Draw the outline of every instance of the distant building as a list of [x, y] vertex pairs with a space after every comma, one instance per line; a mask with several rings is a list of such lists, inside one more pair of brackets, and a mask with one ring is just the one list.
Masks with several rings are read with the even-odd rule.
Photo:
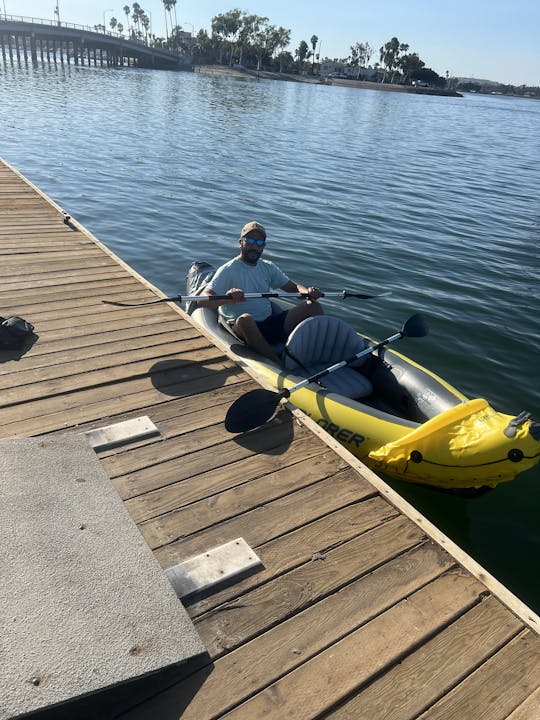
[[370, 66], [366, 68], [362, 67], [352, 66], [341, 61], [326, 59], [320, 62], [320, 75], [323, 77], [341, 77], [344, 79], [358, 79], [370, 81], [377, 81], [377, 70]]
[[197, 42], [196, 38], [189, 32], [185, 31], [179, 31], [178, 36], [181, 40], [188, 48], [192, 49]]

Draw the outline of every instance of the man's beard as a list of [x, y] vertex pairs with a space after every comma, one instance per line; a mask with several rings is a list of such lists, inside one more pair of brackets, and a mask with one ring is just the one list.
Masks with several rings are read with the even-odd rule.
[[255, 266], [260, 258], [260, 254], [254, 250], [248, 250], [242, 253], [242, 258], [247, 264]]

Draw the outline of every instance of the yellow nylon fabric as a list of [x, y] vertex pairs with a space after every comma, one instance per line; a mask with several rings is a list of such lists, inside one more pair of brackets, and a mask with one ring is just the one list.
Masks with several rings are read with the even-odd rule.
[[[474, 399], [455, 407], [425, 423], [416, 430], [395, 441], [370, 452], [368, 461], [371, 467], [394, 476], [404, 475], [403, 479], [415, 482], [434, 484], [444, 488], [494, 486], [501, 482], [512, 480], [517, 474], [536, 464], [540, 450], [539, 443], [532, 438], [528, 431], [530, 420], [520, 426], [513, 438], [507, 438], [504, 431], [513, 417], [496, 411], [483, 399]], [[510, 450], [520, 450], [525, 457], [519, 462], [513, 462], [507, 458]], [[419, 459], [421, 454], [421, 462], [414, 462], [410, 457]]]

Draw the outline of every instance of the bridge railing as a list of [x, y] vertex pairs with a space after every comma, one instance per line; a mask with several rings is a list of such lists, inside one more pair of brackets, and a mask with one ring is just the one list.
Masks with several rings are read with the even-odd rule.
[[[85, 31], [94, 33], [99, 32], [93, 27], [72, 23], [47, 19], [24, 16], [6, 15], [0, 12], [0, 21], [3, 20], [7, 22], [25, 23], [46, 25], [52, 27], [59, 27], [69, 29], [83, 30]], [[113, 31], [103, 31], [99, 34], [105, 34], [120, 38], [125, 37], [121, 34]]]
[[138, 38], [127, 37], [123, 34], [117, 32], [105, 30], [96, 30], [96, 27], [92, 27], [78, 24], [58, 21], [54, 21], [49, 19], [37, 18], [26, 16], [17, 16], [0, 13], [0, 21], [18, 23], [33, 24], [37, 24], [53, 28], [67, 29], [72, 30], [80, 30], [94, 34], [105, 35], [121, 40], [151, 48], [176, 57], [182, 57], [186, 54], [156, 45], [151, 45], [147, 42]]

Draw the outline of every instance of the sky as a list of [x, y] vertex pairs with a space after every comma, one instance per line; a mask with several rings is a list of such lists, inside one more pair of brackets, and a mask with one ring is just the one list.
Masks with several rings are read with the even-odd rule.
[[[409, 46], [409, 52], [416, 52], [425, 63], [441, 75], [486, 79], [513, 85], [540, 86], [540, 44], [538, 38], [540, 23], [540, 1], [534, 0], [393, 0], [362, 2], [358, 0], [341, 0], [335, 4], [326, 0], [178, 0], [176, 7], [178, 23], [184, 30], [196, 33], [203, 27], [210, 33], [212, 17], [236, 8], [268, 18], [271, 24], [291, 29], [291, 50], [296, 49], [302, 39], [310, 45], [312, 35], [319, 37], [321, 57], [344, 58], [350, 54], [350, 47], [357, 42], [368, 43], [375, 50], [370, 63], [378, 62], [379, 48], [394, 36]], [[58, 0], [61, 21], [91, 26], [106, 23], [114, 16], [125, 25], [124, 5], [133, 3], [125, 0]], [[0, 12], [52, 20], [57, 0], [0, 0]], [[165, 36], [165, 19], [162, 0], [138, 0], [151, 19], [152, 32], [158, 36]]]

